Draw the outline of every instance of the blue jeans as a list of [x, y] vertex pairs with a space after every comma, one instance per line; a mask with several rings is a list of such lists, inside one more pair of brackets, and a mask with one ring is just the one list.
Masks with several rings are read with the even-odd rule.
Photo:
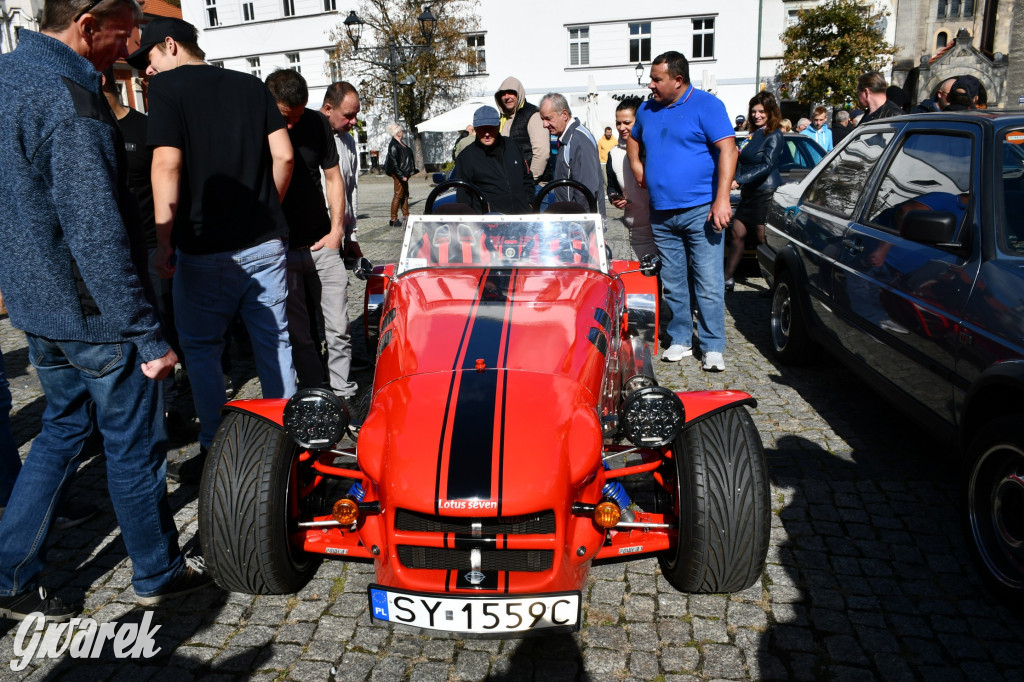
[[147, 597], [171, 580], [184, 565], [178, 544], [178, 535], [166, 495], [166, 436], [163, 424], [163, 403], [159, 384], [143, 376], [136, 347], [131, 342], [96, 344], [74, 341], [53, 341], [27, 333], [29, 356], [48, 401], [42, 419], [42, 430], [33, 443], [0, 523], [0, 596], [14, 596], [33, 589], [44, 562], [42, 550], [64, 486], [84, 456], [84, 446], [93, 428], [93, 413], [104, 442], [109, 494], [133, 568], [133, 585], [138, 595]]
[[693, 317], [691, 311], [691, 291], [695, 299], [698, 316], [698, 338], [700, 351], [704, 354], [711, 352], [724, 352], [725, 343], [724, 273], [723, 268], [724, 246], [723, 232], [716, 232], [708, 218], [710, 204], [677, 210], [651, 210], [651, 224], [656, 246], [663, 261], [661, 274], [664, 298], [673, 316], [666, 328], [673, 344], [688, 346], [693, 344]]
[[290, 397], [296, 391], [296, 378], [286, 318], [286, 248], [282, 240], [276, 238], [256, 246], [234, 252], [194, 255], [177, 251], [177, 270], [173, 280], [173, 304], [180, 344], [185, 355], [197, 415], [201, 423], [200, 443], [208, 449], [221, 422], [220, 411], [226, 401], [221, 362], [224, 346], [224, 335], [233, 317], [240, 312], [251, 338], [256, 366], [264, 398]]
[[10, 413], [12, 405], [12, 396], [6, 376], [6, 369], [2, 353], [0, 353], [0, 507], [6, 507], [22, 465], [18, 449], [13, 436], [10, 419]]

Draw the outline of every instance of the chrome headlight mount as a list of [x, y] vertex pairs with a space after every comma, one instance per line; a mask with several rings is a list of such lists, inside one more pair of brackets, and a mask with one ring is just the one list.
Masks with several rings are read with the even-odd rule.
[[288, 435], [303, 449], [322, 450], [333, 448], [344, 436], [349, 424], [349, 415], [346, 405], [332, 391], [321, 388], [307, 388], [299, 391], [287, 402], [283, 415], [283, 424]]
[[658, 448], [669, 444], [678, 436], [685, 422], [685, 411], [682, 402], [676, 394], [667, 388], [659, 386], [647, 386], [635, 390], [626, 400], [621, 411], [620, 433], [635, 446], [647, 448]]

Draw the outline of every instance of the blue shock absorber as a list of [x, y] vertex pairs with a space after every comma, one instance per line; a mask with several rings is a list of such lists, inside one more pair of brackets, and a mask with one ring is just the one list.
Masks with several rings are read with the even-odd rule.
[[359, 482], [355, 482], [351, 487], [348, 492], [347, 496], [353, 499], [357, 502], [362, 502], [365, 496], [365, 492], [363, 488]]
[[631, 501], [629, 497], [621, 483], [616, 481], [612, 481], [605, 484], [602, 491], [603, 496], [607, 497], [615, 501], [621, 509], [625, 509], [630, 505]]

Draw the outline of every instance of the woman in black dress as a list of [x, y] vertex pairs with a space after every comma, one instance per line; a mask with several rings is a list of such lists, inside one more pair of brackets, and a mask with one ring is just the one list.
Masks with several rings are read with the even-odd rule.
[[741, 188], [741, 198], [733, 219], [729, 253], [725, 268], [725, 291], [732, 291], [734, 287], [734, 273], [744, 251], [746, 238], [749, 228], [756, 227], [758, 243], [765, 243], [764, 231], [768, 208], [774, 191], [782, 183], [778, 168], [785, 142], [783, 134], [780, 129], [781, 111], [773, 94], [762, 90], [749, 101], [748, 126], [753, 130], [740, 154], [733, 187]]

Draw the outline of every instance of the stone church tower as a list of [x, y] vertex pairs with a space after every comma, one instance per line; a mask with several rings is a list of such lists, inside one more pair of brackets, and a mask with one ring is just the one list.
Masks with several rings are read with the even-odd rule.
[[894, 85], [901, 85], [914, 103], [933, 97], [940, 83], [948, 78], [966, 75], [977, 76], [984, 89], [980, 99], [987, 102], [987, 107], [1017, 107], [1018, 95], [1024, 95], [1021, 80], [1024, 76], [1021, 63], [1010, 69], [1011, 59], [1024, 60], [1022, 16], [1024, 7], [1014, 13], [1014, 0], [903, 0], [897, 7], [895, 44], [899, 50], [894, 58], [893, 79]]

